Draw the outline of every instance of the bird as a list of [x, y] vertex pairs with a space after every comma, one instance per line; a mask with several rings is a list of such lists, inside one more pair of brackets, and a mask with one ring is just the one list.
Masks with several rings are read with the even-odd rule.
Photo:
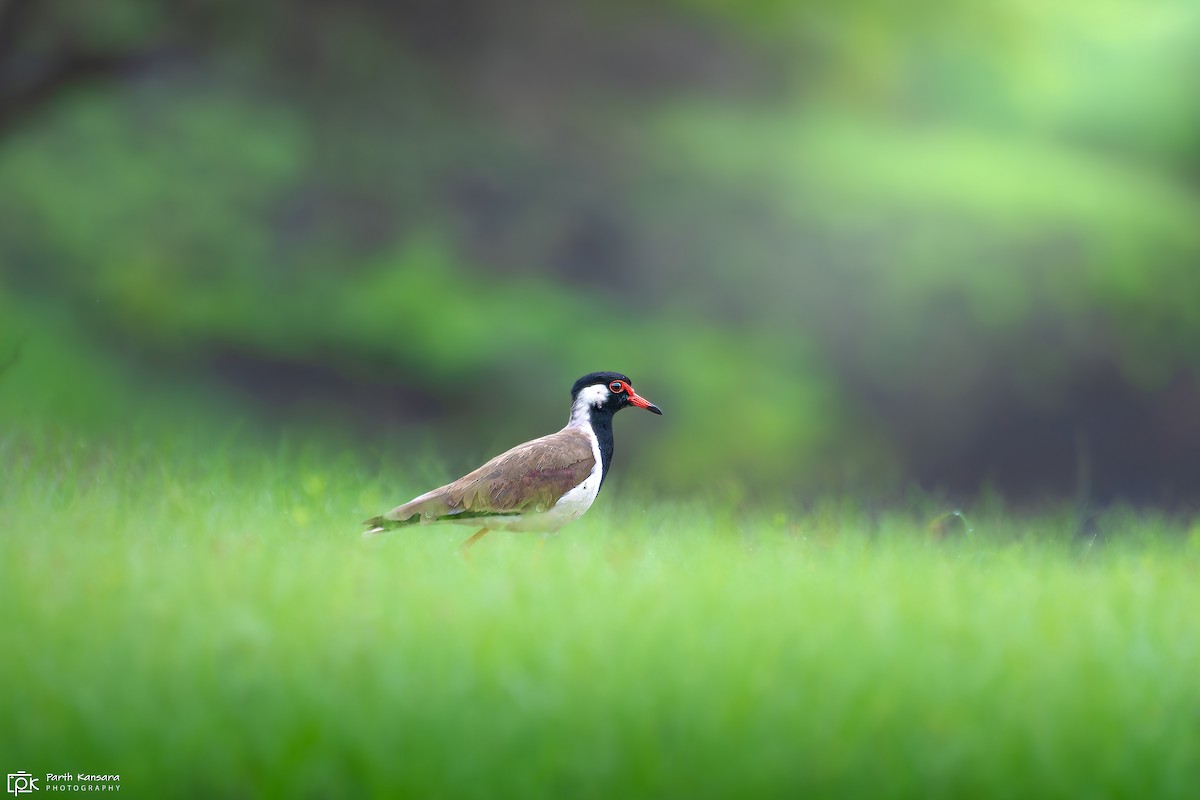
[[384, 514], [365, 520], [366, 536], [401, 527], [442, 522], [483, 526], [460, 545], [461, 552], [468, 558], [470, 548], [492, 530], [557, 532], [562, 526], [581, 517], [594, 502], [611, 466], [614, 445], [612, 425], [614, 413], [630, 405], [661, 415], [660, 407], [635, 393], [628, 376], [614, 372], [592, 372], [578, 379], [572, 387], [570, 417], [564, 429], [513, 447], [460, 478], [418, 496]]

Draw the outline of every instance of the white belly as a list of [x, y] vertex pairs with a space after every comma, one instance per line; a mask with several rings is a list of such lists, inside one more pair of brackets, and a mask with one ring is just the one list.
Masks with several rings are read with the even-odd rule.
[[596, 499], [600, 487], [602, 467], [598, 464], [592, 472], [580, 485], [564, 494], [552, 508], [542, 516], [559, 525], [576, 520], [586, 512]]

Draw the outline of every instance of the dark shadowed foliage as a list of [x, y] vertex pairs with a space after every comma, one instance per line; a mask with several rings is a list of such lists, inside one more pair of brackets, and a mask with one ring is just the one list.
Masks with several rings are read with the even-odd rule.
[[570, 380], [591, 369], [619, 369], [673, 412], [670, 422], [628, 442], [642, 480], [674, 491], [749, 483], [806, 498], [830, 490], [877, 494], [917, 485], [965, 497], [987, 484], [1011, 499], [1193, 504], [1199, 499], [1200, 337], [1200, 101], [1188, 76], [1200, 69], [1200, 12], [1190, 3], [966, 3], [737, 3], [679, 0], [649, 9], [629, 2], [197, 2], [9, 0], [0, 4], [0, 364], [0, 418], [8, 425], [115, 431], [142, 417], [219, 430], [227, 421], [362, 444], [435, 439], [462, 464], [560, 424]]

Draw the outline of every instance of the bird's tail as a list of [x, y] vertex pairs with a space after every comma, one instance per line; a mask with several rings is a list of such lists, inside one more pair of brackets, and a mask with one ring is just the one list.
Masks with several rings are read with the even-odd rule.
[[363, 533], [364, 536], [370, 536], [377, 535], [386, 531], [388, 527], [382, 524], [383, 520], [382, 517], [375, 517], [367, 520], [362, 523], [368, 527]]
[[363, 535], [375, 535], [396, 528], [436, 520], [449, 510], [442, 496], [445, 486], [419, 496], [401, 505], [382, 515], [370, 518], [363, 523], [367, 528]]
[[363, 533], [364, 536], [371, 536], [380, 534], [392, 529], [416, 524], [420, 519], [419, 515], [403, 520], [390, 519], [387, 515], [380, 515], [364, 521], [363, 523], [367, 528]]

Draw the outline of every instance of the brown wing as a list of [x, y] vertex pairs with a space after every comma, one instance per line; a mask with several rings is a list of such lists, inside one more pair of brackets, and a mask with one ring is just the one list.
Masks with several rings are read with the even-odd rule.
[[386, 528], [419, 521], [433, 521], [441, 517], [463, 514], [481, 515], [549, 509], [564, 494], [585, 480], [596, 464], [590, 440], [583, 432], [572, 427], [520, 445], [496, 457], [462, 478], [418, 497], [379, 517], [366, 521], [368, 525]]

